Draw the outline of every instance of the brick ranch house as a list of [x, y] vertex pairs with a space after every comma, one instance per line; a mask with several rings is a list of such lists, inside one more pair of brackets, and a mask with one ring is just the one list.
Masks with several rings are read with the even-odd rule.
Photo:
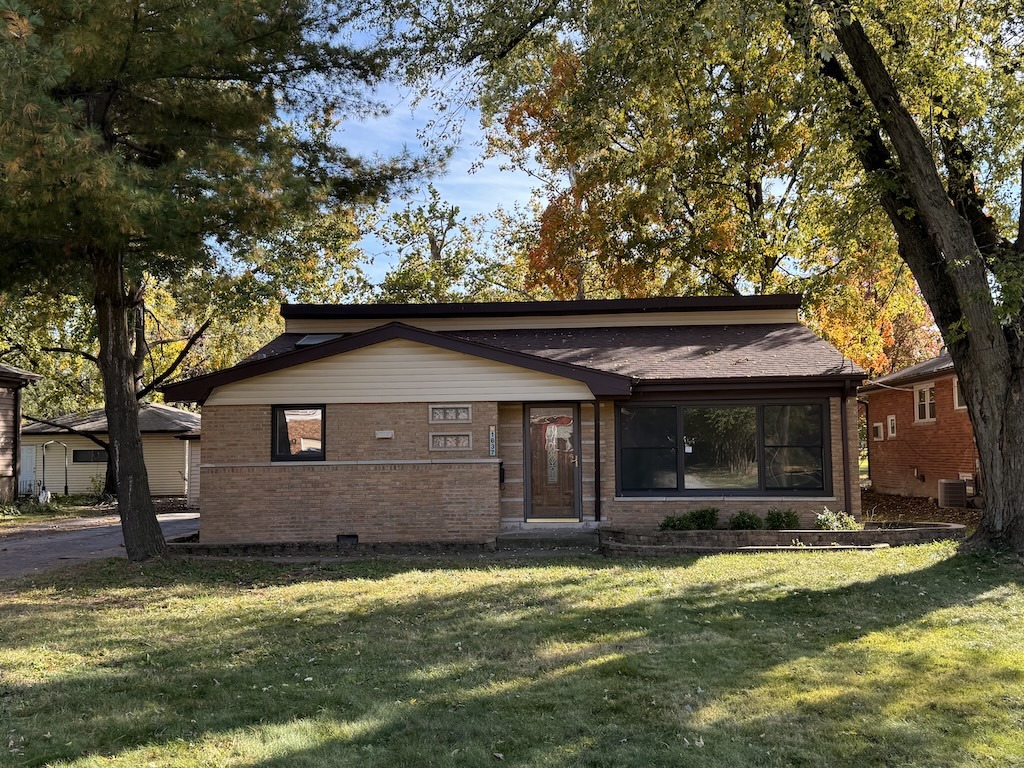
[[865, 373], [798, 322], [798, 295], [435, 305], [282, 305], [285, 333], [231, 369], [164, 386], [166, 399], [202, 403], [201, 541], [214, 544], [304, 541], [413, 542], [447, 541], [492, 542], [500, 530], [534, 524], [557, 526], [656, 526], [665, 516], [712, 505], [722, 509], [722, 523], [738, 509], [763, 513], [771, 506], [795, 509], [809, 526], [823, 505], [859, 514], [855, 391]]
[[978, 455], [968, 412], [959, 388], [952, 361], [947, 352], [932, 359], [879, 378], [862, 386], [859, 391], [860, 398], [866, 403], [867, 443], [872, 487], [879, 492], [910, 496], [938, 497], [938, 480], [966, 480], [969, 495], [978, 490]]

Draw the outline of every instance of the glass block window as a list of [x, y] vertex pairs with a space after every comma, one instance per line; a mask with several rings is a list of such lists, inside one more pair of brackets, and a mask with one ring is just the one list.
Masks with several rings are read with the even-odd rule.
[[472, 438], [470, 433], [431, 433], [429, 437], [430, 439], [430, 450], [470, 450], [472, 447]]
[[443, 405], [429, 405], [429, 423], [470, 423], [472, 420], [472, 407], [468, 404], [447, 404]]

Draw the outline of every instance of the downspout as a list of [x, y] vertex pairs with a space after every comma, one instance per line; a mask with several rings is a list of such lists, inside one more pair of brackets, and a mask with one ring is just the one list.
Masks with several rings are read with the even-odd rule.
[[601, 480], [601, 448], [600, 425], [600, 400], [594, 400], [594, 469], [595, 497], [594, 508], [595, 522], [600, 522], [601, 518], [601, 505], [602, 501]]
[[844, 383], [840, 406], [842, 451], [844, 491], [844, 511], [847, 515], [852, 514], [851, 494], [850, 461], [848, 420], [847, 418], [850, 383], [847, 379]]

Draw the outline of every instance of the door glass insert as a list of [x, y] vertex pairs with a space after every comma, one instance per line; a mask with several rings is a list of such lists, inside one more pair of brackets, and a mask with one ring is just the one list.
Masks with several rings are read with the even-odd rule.
[[546, 407], [537, 406], [529, 408], [530, 476], [530, 496], [529, 517], [534, 518], [551, 518], [578, 519], [579, 514], [576, 497], [578, 466], [575, 444], [575, 409], [570, 406]]

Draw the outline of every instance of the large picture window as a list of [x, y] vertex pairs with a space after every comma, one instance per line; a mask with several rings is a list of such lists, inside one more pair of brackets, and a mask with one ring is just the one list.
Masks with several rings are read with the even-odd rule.
[[273, 461], [316, 461], [324, 459], [324, 406], [273, 406], [272, 415], [271, 457]]
[[827, 403], [748, 404], [736, 405], [693, 404], [623, 405], [619, 408], [618, 471], [620, 493], [627, 495], [793, 494], [827, 491]]

